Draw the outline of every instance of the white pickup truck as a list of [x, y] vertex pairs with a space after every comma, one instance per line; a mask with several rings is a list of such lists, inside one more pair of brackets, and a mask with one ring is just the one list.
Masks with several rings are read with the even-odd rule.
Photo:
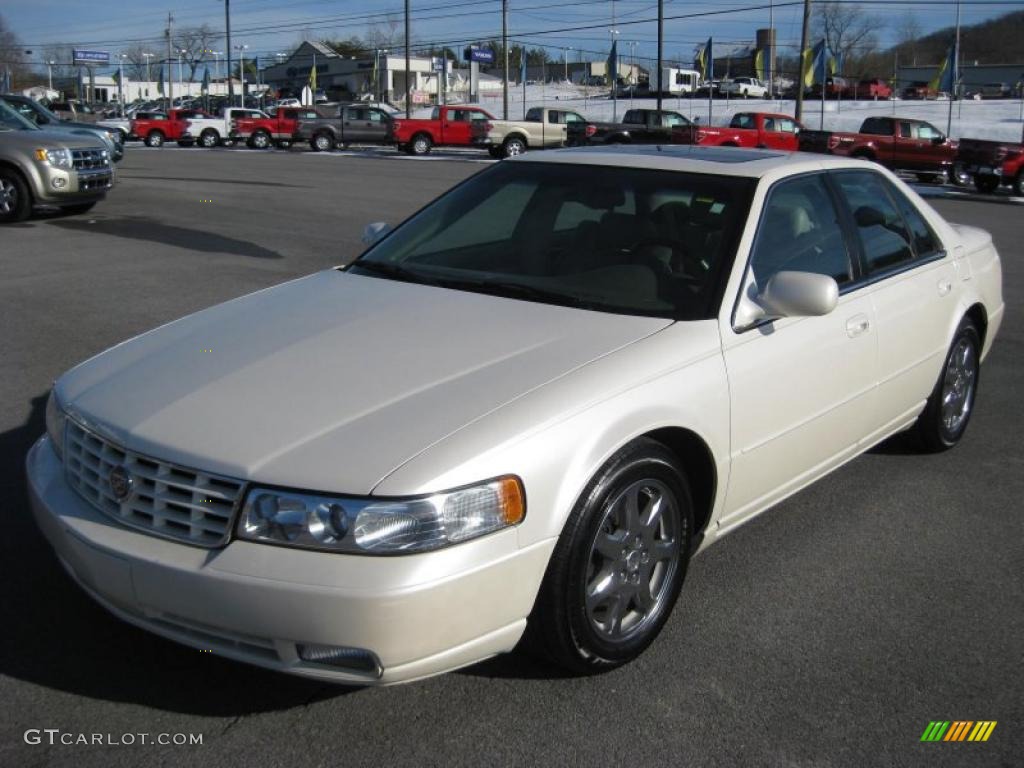
[[210, 148], [219, 146], [230, 141], [233, 121], [242, 118], [262, 118], [269, 119], [269, 115], [259, 109], [225, 107], [218, 117], [199, 117], [190, 119], [183, 134], [181, 143], [187, 143], [193, 141], [200, 146]]
[[475, 122], [472, 126], [472, 141], [475, 146], [487, 147], [490, 154], [494, 157], [508, 157], [522, 154], [529, 149], [562, 147], [566, 145], [568, 124], [576, 122], [585, 123], [586, 119], [573, 110], [561, 108], [535, 107], [527, 111], [525, 119], [521, 121], [489, 120]]

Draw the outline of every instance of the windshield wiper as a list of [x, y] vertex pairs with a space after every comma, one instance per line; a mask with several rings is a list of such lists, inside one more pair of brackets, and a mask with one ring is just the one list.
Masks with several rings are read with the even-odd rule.
[[480, 281], [465, 282], [464, 285], [473, 289], [481, 289], [488, 293], [511, 298], [518, 298], [562, 305], [581, 307], [595, 306], [593, 302], [588, 302], [583, 298], [552, 290], [512, 281], [490, 280], [478, 280]]
[[368, 260], [358, 260], [349, 265], [348, 269], [356, 268], [398, 280], [415, 283], [438, 284], [434, 280], [394, 263]]

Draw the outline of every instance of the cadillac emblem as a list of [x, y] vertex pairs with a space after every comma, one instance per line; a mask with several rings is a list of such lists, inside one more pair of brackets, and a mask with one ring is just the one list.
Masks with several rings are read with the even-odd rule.
[[119, 465], [111, 469], [108, 476], [108, 481], [112, 492], [116, 500], [122, 501], [130, 495], [133, 485], [133, 478], [124, 466]]

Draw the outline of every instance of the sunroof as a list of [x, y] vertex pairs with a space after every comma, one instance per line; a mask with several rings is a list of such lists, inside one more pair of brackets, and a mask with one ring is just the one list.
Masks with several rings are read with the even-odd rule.
[[566, 151], [577, 152], [594, 152], [653, 156], [657, 155], [669, 158], [690, 159], [708, 162], [731, 163], [741, 163], [783, 157], [782, 153], [756, 149], [748, 149], [732, 147], [707, 147], [696, 145], [614, 145], [616, 146], [574, 148]]

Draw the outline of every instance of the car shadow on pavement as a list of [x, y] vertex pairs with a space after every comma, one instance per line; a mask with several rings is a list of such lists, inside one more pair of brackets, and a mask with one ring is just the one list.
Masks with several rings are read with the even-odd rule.
[[159, 243], [205, 253], [223, 253], [265, 259], [282, 259], [282, 255], [254, 243], [206, 231], [170, 225], [148, 217], [139, 216], [132, 217], [55, 219], [49, 221], [49, 225], [75, 232], [99, 233], [121, 238]]
[[4, 499], [4, 534], [0, 539], [0, 627], [0, 675], [93, 699], [134, 703], [165, 711], [215, 717], [235, 717], [302, 706], [362, 690], [297, 678], [228, 660], [167, 641], [116, 619], [82, 592], [66, 574], [35, 524], [30, 511], [24, 465], [26, 454], [33, 443], [45, 430], [45, 393], [31, 399], [31, 413], [22, 426], [0, 433], [0, 486]]
[[117, 177], [119, 181], [123, 179], [143, 179], [147, 181], [176, 181], [193, 182], [205, 184], [232, 184], [250, 187], [255, 186], [296, 189], [308, 189], [312, 187], [279, 182], [236, 179], [212, 178], [177, 177], [168, 177], [145, 174], [134, 174], [120, 173]]

